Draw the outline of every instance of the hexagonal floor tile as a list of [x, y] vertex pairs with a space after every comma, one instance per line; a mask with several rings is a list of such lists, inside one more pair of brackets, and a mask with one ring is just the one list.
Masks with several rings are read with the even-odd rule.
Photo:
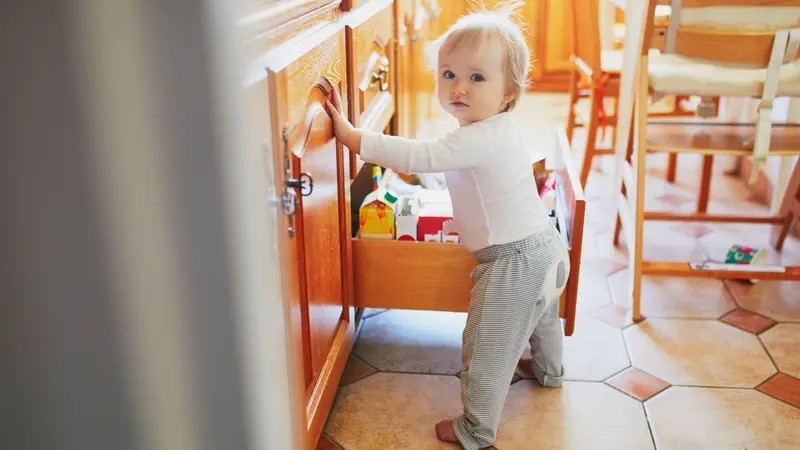
[[[728, 294], [722, 281], [714, 279], [687, 277], [645, 276], [642, 278], [641, 313], [646, 317], [688, 318], [702, 318], [715, 319], [735, 309], [736, 305]], [[627, 291], [630, 273], [628, 268], [609, 277], [609, 283], [615, 304], [624, 305], [623, 300]]]
[[[602, 381], [628, 367], [630, 363], [622, 336], [621, 330], [617, 329], [589, 316], [578, 315], [576, 319], [575, 331], [572, 336], [564, 338], [564, 349], [563, 360], [565, 380]], [[523, 355], [527, 359], [530, 354], [530, 346], [526, 346]]]
[[466, 322], [466, 313], [458, 313], [419, 311], [393, 310], [367, 319], [354, 348], [354, 353], [379, 370], [400, 372], [446, 374], [455, 375], [462, 369], [461, 356], [462, 333]]
[[534, 381], [524, 380], [511, 386], [499, 427], [496, 447], [505, 450], [529, 450], [533, 448], [545, 450], [624, 449], [636, 450], [653, 449], [653, 444], [642, 406], [639, 402], [601, 383], [565, 382], [560, 389], [541, 388]]
[[461, 411], [459, 378], [451, 376], [379, 373], [341, 389], [333, 407], [326, 428], [326, 433], [347, 450], [376, 450], [434, 449], [451, 450], [452, 446], [438, 441], [433, 426], [440, 420], [456, 417]]
[[800, 410], [753, 390], [678, 387], [674, 386], [645, 404], [653, 431], [657, 448], [663, 450], [704, 449], [781, 449], [800, 448]]
[[800, 295], [797, 294], [798, 282], [794, 281], [777, 281], [761, 280], [756, 286], [746, 282], [728, 280], [726, 284], [729, 290], [741, 307], [758, 313], [777, 321], [787, 321], [800, 322]]
[[622, 265], [611, 260], [605, 259], [592, 258], [592, 259], [582, 259], [579, 282], [577, 308], [577, 313], [591, 313], [611, 304], [611, 296], [609, 291], [606, 277], [611, 273], [615, 272], [621, 269]]
[[626, 328], [623, 332], [629, 348], [633, 365], [673, 385], [754, 388], [775, 373], [776, 369], [756, 336], [716, 321], [677, 319], [649, 319], [642, 323]]
[[781, 323], [761, 334], [761, 339], [765, 346], [777, 365], [779, 370], [796, 378], [800, 378], [800, 324]]

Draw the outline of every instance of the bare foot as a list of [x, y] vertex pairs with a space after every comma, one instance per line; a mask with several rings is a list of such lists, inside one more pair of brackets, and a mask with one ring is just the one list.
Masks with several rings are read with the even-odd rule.
[[435, 428], [437, 437], [440, 440], [446, 442], [452, 442], [457, 443], [458, 441], [457, 437], [453, 429], [452, 420], [443, 420], [436, 424]]
[[[459, 442], [456, 436], [452, 426], [452, 420], [443, 420], [435, 425], [436, 434], [438, 439], [445, 442], [457, 443]], [[490, 446], [482, 450], [497, 450], [495, 446]]]
[[518, 361], [517, 367], [517, 372], [524, 378], [534, 378], [534, 374], [532, 370], [532, 363], [531, 359], [527, 358], [523, 358]]

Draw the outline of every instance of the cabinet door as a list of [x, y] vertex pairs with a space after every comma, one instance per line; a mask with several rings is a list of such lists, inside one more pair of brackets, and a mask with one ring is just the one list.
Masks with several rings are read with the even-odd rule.
[[285, 186], [285, 204], [296, 211], [285, 218], [286, 236], [283, 266], [296, 271], [295, 283], [297, 296], [286, 300], [297, 312], [293, 327], [298, 352], [303, 353], [303, 359], [308, 445], [315, 445], [331, 406], [354, 337], [349, 206], [349, 167], [345, 149], [333, 137], [331, 120], [324, 106], [335, 85], [343, 92], [347, 92], [344, 80], [344, 30], [331, 27], [313, 34], [295, 46], [282, 49], [284, 64], [268, 67], [273, 130], [277, 131], [274, 156], [279, 179]]
[[[348, 14], [346, 32], [350, 95], [351, 100], [350, 117], [355, 126], [377, 132], [383, 132], [393, 119], [395, 112], [396, 72], [393, 3], [388, 0], [373, 0], [368, 7], [360, 8]], [[354, 154], [351, 163], [351, 172], [354, 177], [362, 163]]]

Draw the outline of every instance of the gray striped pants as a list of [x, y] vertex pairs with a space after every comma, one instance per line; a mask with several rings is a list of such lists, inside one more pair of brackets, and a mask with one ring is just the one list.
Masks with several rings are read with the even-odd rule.
[[545, 386], [558, 387], [563, 379], [562, 348], [563, 333], [558, 313], [560, 295], [563, 291], [570, 271], [568, 252], [552, 226], [521, 241], [484, 248], [474, 253], [479, 263], [471, 275], [474, 282], [466, 326], [463, 333], [462, 357], [464, 369], [461, 375], [461, 395], [464, 413], [453, 421], [453, 428], [464, 450], [477, 450], [491, 446], [494, 442], [505, 400], [517, 363], [527, 342], [531, 343], [533, 371], [539, 383]]

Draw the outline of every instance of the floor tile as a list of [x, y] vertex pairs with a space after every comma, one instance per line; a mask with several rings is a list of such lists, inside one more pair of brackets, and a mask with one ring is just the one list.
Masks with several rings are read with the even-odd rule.
[[372, 317], [367, 320], [354, 347], [354, 353], [378, 370], [417, 373], [456, 374], [462, 369], [461, 356], [462, 333], [466, 322], [466, 313], [395, 310]]
[[706, 234], [712, 230], [708, 227], [702, 224], [692, 223], [687, 222], [673, 227], [673, 230], [677, 232], [685, 235], [692, 238], [698, 238]]
[[621, 329], [631, 325], [634, 323], [632, 318], [631, 311], [628, 309], [617, 306], [612, 304], [601, 309], [592, 314], [593, 317], [613, 327]]
[[388, 309], [372, 308], [366, 308], [363, 313], [363, 318], [369, 318], [385, 312], [389, 311]]
[[355, 355], [351, 355], [348, 359], [342, 377], [340, 384], [343, 386], [354, 382], [376, 372], [377, 371]]
[[760, 337], [765, 346], [775, 362], [779, 371], [790, 375], [796, 378], [800, 378], [800, 324], [781, 323], [764, 332]]
[[754, 334], [758, 334], [766, 330], [775, 324], [775, 321], [760, 315], [744, 309], [737, 309], [719, 319], [721, 321], [740, 329]]
[[560, 389], [541, 388], [534, 381], [524, 380], [511, 386], [499, 428], [496, 446], [503, 450], [579, 450], [590, 449], [639, 450], [652, 449], [653, 445], [642, 406], [639, 402], [601, 383], [565, 382]]
[[436, 449], [453, 450], [453, 446], [438, 442], [433, 426], [440, 420], [455, 417], [461, 413], [459, 378], [452, 376], [378, 373], [359, 382], [342, 388], [335, 402], [325, 431], [346, 450], [376, 450]]
[[[571, 380], [594, 381], [602, 381], [630, 365], [628, 356], [622, 336], [621, 331], [603, 323], [589, 316], [578, 315], [576, 319], [575, 331], [572, 336], [564, 338], [564, 351], [563, 362], [565, 379]], [[526, 346], [522, 356], [526, 358], [530, 357], [530, 347]]]
[[638, 369], [632, 367], [606, 381], [607, 384], [623, 392], [640, 401], [645, 401], [669, 387], [669, 383], [662, 380]]
[[693, 201], [694, 199], [688, 196], [678, 194], [670, 193], [666, 193], [656, 197], [658, 201], [668, 204], [683, 204], [688, 203]]
[[[722, 281], [708, 278], [651, 276], [643, 276], [642, 281], [641, 308], [642, 314], [646, 317], [699, 318], [715, 319], [735, 308], [735, 304], [726, 290]], [[609, 277], [609, 284], [615, 305], [628, 307], [624, 301], [629, 285], [630, 269], [626, 269]]]
[[645, 404], [652, 427], [656, 445], [659, 450], [711, 449], [785, 449], [800, 448], [800, 410], [753, 390], [694, 388], [673, 386]]
[[676, 319], [651, 319], [627, 328], [623, 332], [629, 348], [633, 365], [673, 385], [707, 386], [714, 387], [755, 387], [775, 373], [776, 369], [756, 336], [715, 321]]
[[779, 373], [757, 388], [758, 390], [778, 399], [794, 406], [800, 409], [800, 379], [795, 378], [785, 374]]
[[590, 259], [581, 261], [581, 271], [578, 286], [578, 290], [577, 313], [590, 313], [611, 304], [611, 295], [609, 290], [606, 276], [610, 273], [615, 270], [615, 263], [605, 259]]
[[341, 450], [341, 448], [332, 441], [328, 436], [322, 435], [320, 438], [316, 447], [316, 450]]
[[787, 321], [800, 322], [800, 297], [797, 293], [800, 285], [795, 281], [777, 281], [761, 280], [758, 284], [754, 285], [744, 282], [730, 280], [726, 282], [729, 290], [741, 307], [753, 311], [777, 321]]

